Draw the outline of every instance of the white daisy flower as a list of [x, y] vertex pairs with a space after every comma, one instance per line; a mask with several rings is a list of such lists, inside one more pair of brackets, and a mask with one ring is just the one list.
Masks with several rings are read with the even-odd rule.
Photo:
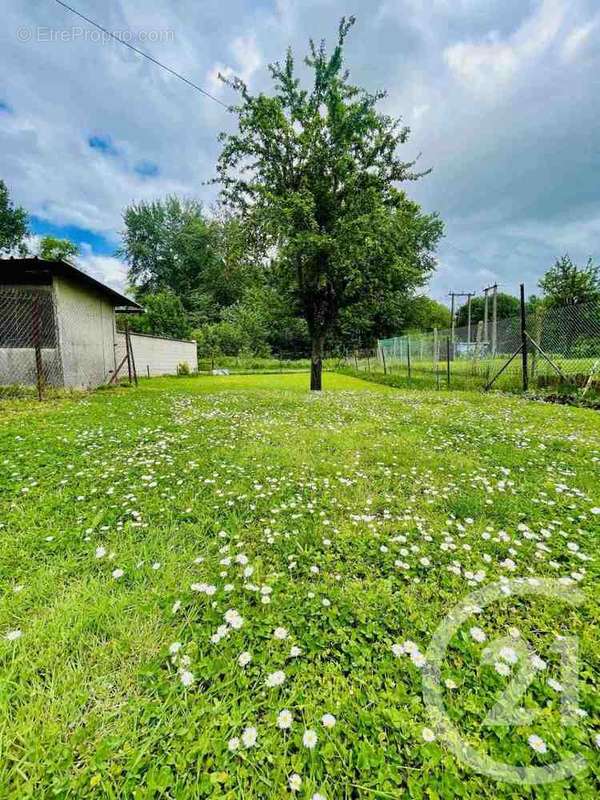
[[112, 571], [112, 577], [117, 580], [124, 576], [124, 570], [119, 568], [118, 568]]
[[436, 735], [432, 729], [425, 727], [427, 728], [423, 728], [422, 733], [422, 737], [425, 742], [432, 742], [436, 739]]
[[473, 639], [477, 642], [481, 643], [487, 640], [487, 636], [484, 631], [480, 628], [475, 626], [470, 628], [470, 634]]
[[546, 744], [542, 738], [536, 735], [530, 735], [527, 740], [531, 748], [536, 752], [541, 753], [547, 753], [547, 748]]
[[244, 651], [239, 655], [238, 660], [238, 664], [242, 667], [246, 666], [252, 661], [252, 656], [250, 652]]
[[182, 684], [187, 687], [193, 685], [195, 678], [194, 674], [190, 671], [185, 669], [180, 671], [179, 675]]
[[95, 551], [95, 556], [98, 560], [102, 558], [106, 555], [107, 551], [105, 547], [103, 546], [98, 546]]
[[300, 775], [294, 772], [289, 778], [289, 787], [292, 792], [296, 792], [300, 790], [302, 784], [302, 780]]
[[255, 745], [257, 740], [257, 729], [254, 727], [248, 727], [243, 730], [242, 736], [242, 742], [245, 748], [249, 749]]
[[518, 654], [513, 648], [509, 647], [501, 647], [498, 654], [500, 658], [510, 664], [515, 664], [518, 660]]
[[307, 749], [313, 749], [316, 745], [318, 739], [317, 735], [315, 731], [311, 729], [306, 729], [303, 736], [303, 744]]
[[502, 662], [495, 662], [494, 667], [495, 671], [502, 676], [507, 677], [511, 674], [511, 670], [510, 666], [506, 663]]
[[273, 636], [275, 639], [282, 640], [286, 639], [288, 636], [288, 630], [284, 627], [278, 627], [274, 629]]
[[19, 629], [13, 629], [5, 632], [4, 638], [8, 641], [15, 641], [19, 639], [22, 635], [22, 631]]
[[265, 682], [266, 682], [267, 687], [272, 688], [282, 685], [284, 682], [286, 677], [284, 671], [278, 670], [268, 675]]
[[324, 727], [329, 728], [333, 728], [337, 721], [335, 716], [329, 713], [326, 713], [322, 716], [321, 721]]
[[239, 747], [240, 741], [238, 737], [233, 737], [229, 740], [228, 745], [228, 749], [232, 752], [236, 751]]
[[277, 726], [282, 730], [287, 730], [291, 728], [293, 720], [293, 717], [291, 713], [288, 709], [284, 709], [279, 712], [277, 719]]
[[181, 649], [182, 645], [180, 642], [173, 642], [169, 647], [169, 654], [174, 655]]
[[295, 645], [291, 647], [290, 652], [290, 657], [294, 658], [299, 656], [303, 653], [302, 652], [301, 648]]

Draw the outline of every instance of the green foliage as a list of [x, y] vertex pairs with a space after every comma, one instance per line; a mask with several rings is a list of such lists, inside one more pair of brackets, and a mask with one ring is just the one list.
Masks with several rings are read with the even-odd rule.
[[[499, 320], [518, 315], [520, 312], [520, 302], [519, 298], [504, 292], [497, 292], [497, 317]], [[485, 302], [484, 298], [480, 296], [476, 296], [471, 299], [471, 324], [475, 325], [479, 322], [484, 320], [484, 312]], [[468, 303], [464, 303], [457, 311], [456, 322], [456, 326], [466, 326], [468, 323]], [[492, 309], [493, 303], [492, 294], [488, 293], [488, 320], [492, 321]]]
[[407, 330], [424, 331], [430, 331], [435, 328], [442, 329], [446, 329], [450, 327], [451, 323], [451, 314], [450, 310], [447, 306], [424, 295], [420, 295], [412, 298], [405, 303], [405, 307], [404, 318], [402, 327], [398, 329], [400, 333]]
[[126, 318], [132, 330], [137, 332], [183, 339], [189, 339], [191, 335], [191, 328], [189, 320], [180, 298], [170, 291], [164, 291], [154, 294], [148, 294], [141, 299], [145, 313], [132, 315], [122, 318], [122, 325]]
[[41, 258], [48, 260], [53, 260], [57, 261], [76, 257], [79, 253], [79, 247], [74, 243], [67, 239], [63, 239], [49, 235], [42, 237], [40, 244], [40, 250], [39, 254]]
[[230, 81], [240, 96], [237, 133], [221, 135], [223, 147], [218, 164], [218, 181], [222, 186], [222, 201], [252, 221], [264, 248], [277, 247], [282, 280], [296, 309], [302, 314], [309, 328], [316, 368], [314, 382], [318, 384], [324, 341], [343, 325], [343, 313], [360, 305], [360, 317], [369, 319], [380, 310], [382, 299], [394, 293], [405, 296], [424, 283], [434, 266], [433, 250], [442, 232], [442, 222], [434, 215], [427, 215], [395, 185], [421, 176], [413, 171], [414, 162], [402, 161], [397, 154], [398, 147], [406, 142], [409, 130], [375, 108], [385, 93], [371, 93], [351, 85], [343, 65], [343, 45], [355, 18], [341, 21], [337, 44], [331, 55], [310, 41], [310, 52], [305, 61], [315, 77], [311, 90], [302, 89], [296, 75], [291, 50], [284, 63], [270, 65], [274, 94], [252, 96], [241, 79]]
[[565, 255], [555, 261], [554, 266], [548, 270], [538, 284], [544, 293], [544, 300], [547, 305], [554, 306], [576, 305], [600, 300], [600, 269], [590, 258], [585, 266], [578, 267], [566, 253]]
[[123, 240], [119, 253], [129, 265], [129, 280], [138, 297], [165, 291], [171, 292], [179, 297], [193, 325], [218, 318], [220, 308], [231, 304], [240, 298], [244, 282], [240, 265], [239, 227], [234, 220], [221, 224], [205, 217], [200, 202], [169, 196], [163, 200], [133, 204], [125, 210]]
[[14, 250], [18, 251], [23, 256], [26, 252], [25, 238], [28, 234], [28, 215], [24, 209], [14, 205], [10, 198], [7, 186], [4, 181], [0, 179], [0, 254], [5, 253], [9, 253]]

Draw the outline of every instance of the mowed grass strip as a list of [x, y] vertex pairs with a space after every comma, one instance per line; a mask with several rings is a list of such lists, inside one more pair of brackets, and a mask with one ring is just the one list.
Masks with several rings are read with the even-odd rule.
[[[120, 389], [46, 403], [3, 403], [0, 419], [0, 798], [287, 798], [416, 797], [595, 797], [598, 773], [598, 535], [600, 531], [600, 418], [593, 412], [476, 393], [402, 391], [327, 372], [323, 394], [309, 394], [307, 374], [168, 378], [143, 381], [138, 390]], [[478, 610], [453, 638], [442, 673], [448, 715], [467, 740], [506, 764], [542, 766], [579, 753], [589, 768], [574, 778], [534, 789], [497, 783], [460, 766], [444, 744], [422, 702], [422, 669], [431, 636], [452, 606], [488, 582], [557, 579], [566, 591], [582, 591], [584, 601], [572, 608], [557, 599], [522, 598], [510, 592], [492, 607]], [[526, 657], [539, 666], [519, 703], [533, 713], [529, 724], [490, 728], [483, 721]], [[564, 725], [561, 716], [564, 681], [556, 636], [579, 637], [579, 697], [575, 724]], [[508, 649], [502, 657], [491, 646], [500, 636]]]

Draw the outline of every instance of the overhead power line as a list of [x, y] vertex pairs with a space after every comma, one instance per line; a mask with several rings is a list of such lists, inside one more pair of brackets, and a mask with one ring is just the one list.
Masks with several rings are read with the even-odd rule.
[[137, 48], [78, 11], [61, 0], [54, 0], [61, 6], [79, 17], [88, 23], [104, 33], [120, 44], [128, 48], [178, 78], [210, 99], [227, 109], [227, 105], [204, 89], [176, 71], [153, 57], [147, 53]]

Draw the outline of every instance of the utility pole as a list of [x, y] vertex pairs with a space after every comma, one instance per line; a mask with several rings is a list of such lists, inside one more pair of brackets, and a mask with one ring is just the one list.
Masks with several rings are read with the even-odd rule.
[[494, 284], [483, 289], [484, 295], [484, 340], [487, 344], [489, 340], [488, 319], [489, 321], [488, 308], [488, 292], [493, 290], [492, 301], [492, 327], [491, 346], [492, 353], [495, 353], [496, 345], [497, 306], [497, 283]]
[[449, 292], [449, 296], [451, 297], [451, 313], [452, 317], [451, 336], [452, 343], [454, 346], [455, 334], [455, 297], [466, 297], [468, 305], [468, 313], [467, 338], [469, 345], [471, 340], [471, 298], [476, 294], [473, 292]]

